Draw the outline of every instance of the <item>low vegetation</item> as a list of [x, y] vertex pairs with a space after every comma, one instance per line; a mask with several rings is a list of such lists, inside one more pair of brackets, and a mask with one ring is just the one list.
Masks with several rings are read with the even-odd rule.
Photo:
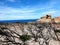
[[24, 42], [31, 39], [31, 36], [29, 35], [24, 35], [24, 34], [20, 36], [20, 39]]
[[56, 33], [60, 33], [60, 30], [55, 30]]

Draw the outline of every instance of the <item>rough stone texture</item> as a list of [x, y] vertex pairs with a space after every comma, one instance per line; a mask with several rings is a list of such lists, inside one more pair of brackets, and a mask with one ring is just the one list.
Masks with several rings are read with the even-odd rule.
[[[23, 24], [19, 23], [13, 23], [11, 24], [0, 24], [0, 45], [60, 45], [60, 37], [59, 39], [60, 34], [58, 35], [59, 34], [55, 32], [55, 27], [54, 27], [50, 24], [44, 23], [40, 24], [34, 23], [36, 24], [32, 24], [26, 23], [28, 24], [21, 23]], [[26, 41], [25, 42], [20, 39], [21, 34], [22, 35], [30, 35], [31, 37], [32, 38]]]
[[41, 17], [42, 18], [36, 21], [39, 23], [41, 22], [44, 23], [42, 22], [51, 23], [52, 19], [51, 15], [48, 14], [48, 15]]
[[39, 23], [44, 23], [42, 22], [51, 23], [60, 23], [60, 16], [58, 17], [52, 18], [52, 16], [48, 14], [48, 15], [42, 17], [38, 20], [36, 21]]
[[51, 39], [49, 43], [49, 45], [60, 45], [60, 42], [55, 40]]
[[60, 16], [55, 18], [54, 19], [56, 23], [60, 23]]

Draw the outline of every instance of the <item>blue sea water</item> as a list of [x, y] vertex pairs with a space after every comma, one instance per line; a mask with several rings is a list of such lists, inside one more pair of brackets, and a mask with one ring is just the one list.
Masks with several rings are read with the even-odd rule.
[[28, 19], [26, 20], [1, 20], [0, 22], [6, 23], [10, 23], [19, 22], [25, 23], [23, 22], [33, 22], [37, 20], [38, 19]]

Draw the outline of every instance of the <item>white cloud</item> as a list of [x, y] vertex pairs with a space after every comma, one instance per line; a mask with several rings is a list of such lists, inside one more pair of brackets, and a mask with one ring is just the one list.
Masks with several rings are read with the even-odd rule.
[[48, 11], [41, 13], [44, 14], [53, 14], [57, 12], [53, 10], [52, 11]]
[[21, 9], [16, 9], [8, 7], [4, 7], [0, 6], [0, 20], [10, 20], [23, 19], [36, 19], [37, 17], [37, 15], [33, 15], [36, 13], [32, 13], [38, 9], [25, 9], [27, 8]]

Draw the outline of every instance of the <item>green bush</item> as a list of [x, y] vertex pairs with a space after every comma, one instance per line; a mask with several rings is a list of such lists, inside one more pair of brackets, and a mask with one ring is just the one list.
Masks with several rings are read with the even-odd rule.
[[31, 39], [31, 36], [29, 35], [22, 35], [21, 34], [20, 39], [24, 42]]
[[56, 33], [60, 33], [60, 30], [55, 30]]

